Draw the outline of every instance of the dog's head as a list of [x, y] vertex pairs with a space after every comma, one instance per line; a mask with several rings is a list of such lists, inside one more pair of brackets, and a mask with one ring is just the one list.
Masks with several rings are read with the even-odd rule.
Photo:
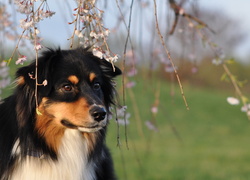
[[[51, 131], [57, 130], [59, 134], [62, 129], [69, 128], [78, 129], [79, 131], [86, 132], [95, 132], [106, 126], [109, 107], [112, 102], [113, 104], [114, 89], [112, 79], [116, 76], [121, 74], [120, 68], [115, 67], [113, 68], [112, 64], [104, 60], [97, 58], [85, 49], [79, 48], [75, 50], [48, 50], [38, 59], [38, 63], [33, 63], [28, 66], [20, 68], [17, 72], [17, 81], [19, 94], [23, 92], [23, 95], [18, 97], [20, 102], [17, 106], [18, 118], [21, 127], [27, 125], [27, 120], [24, 119], [32, 113], [36, 120], [34, 127], [35, 126], [42, 135], [50, 131], [47, 129], [51, 127]], [[37, 96], [36, 93], [36, 66], [37, 68]], [[36, 113], [34, 109], [36, 106], [36, 97], [38, 106]], [[23, 103], [27, 103], [32, 104], [28, 107]]]

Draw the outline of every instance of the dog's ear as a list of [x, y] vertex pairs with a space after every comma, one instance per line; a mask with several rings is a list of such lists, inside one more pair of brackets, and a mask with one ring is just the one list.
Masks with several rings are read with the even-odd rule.
[[111, 63], [104, 59], [100, 59], [99, 57], [93, 55], [92, 50], [91, 52], [91, 47], [83, 48], [79, 47], [81, 48], [78, 48], [79, 51], [85, 55], [85, 57], [93, 60], [97, 62], [101, 69], [104, 75], [109, 78], [112, 79], [112, 78], [122, 74], [122, 72], [118, 67], [114, 66], [115, 65]]
[[100, 64], [99, 64], [101, 69], [103, 73], [103, 78], [105, 86], [103, 89], [104, 94], [106, 94], [109, 96], [104, 96], [104, 100], [107, 107], [110, 107], [111, 104], [115, 104], [114, 97], [116, 94], [115, 85], [114, 87], [114, 82], [112, 82], [112, 79], [117, 76], [122, 74], [122, 71], [120, 69], [109, 62], [103, 59], [99, 59]]
[[114, 77], [122, 74], [122, 71], [117, 67], [111, 63], [105, 60], [101, 59], [99, 60], [101, 64], [100, 65], [101, 68], [104, 74], [109, 77], [112, 78]]
[[[17, 117], [20, 127], [24, 127], [29, 125], [28, 121], [32, 121], [32, 117], [34, 116], [36, 100], [37, 97], [38, 104], [41, 100], [41, 97], [47, 96], [51, 89], [52, 83], [50, 82], [52, 74], [51, 73], [55, 65], [56, 59], [60, 58], [57, 51], [49, 50], [44, 53], [38, 60], [37, 73], [37, 77], [38, 86], [37, 84], [38, 92], [35, 98], [36, 81], [35, 77], [36, 67], [36, 61], [27, 66], [20, 68], [16, 73], [16, 84], [17, 82], [16, 95], [17, 93], [16, 100], [17, 102], [16, 107]], [[31, 119], [27, 119], [28, 116]]]
[[61, 53], [57, 52], [61, 50], [56, 51], [52, 50], [47, 50], [49, 51], [44, 52], [41, 57], [39, 57], [37, 64], [34, 62], [27, 66], [23, 67], [18, 70], [16, 74], [17, 80], [17, 85], [20, 87], [27, 88], [32, 91], [33, 90], [34, 92], [36, 85], [36, 66], [37, 68], [37, 85], [39, 93], [40, 93], [46, 96], [46, 93], [48, 93], [50, 88], [51, 88], [51, 81], [50, 83], [51, 75], [52, 73], [55, 65], [56, 59], [59, 58], [60, 54]]

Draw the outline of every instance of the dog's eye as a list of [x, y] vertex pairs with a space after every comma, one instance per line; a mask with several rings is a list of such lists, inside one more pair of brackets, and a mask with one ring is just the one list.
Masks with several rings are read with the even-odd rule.
[[72, 86], [70, 85], [64, 85], [63, 88], [64, 91], [72, 91]]
[[94, 91], [95, 90], [99, 90], [101, 88], [100, 83], [94, 83], [93, 86]]

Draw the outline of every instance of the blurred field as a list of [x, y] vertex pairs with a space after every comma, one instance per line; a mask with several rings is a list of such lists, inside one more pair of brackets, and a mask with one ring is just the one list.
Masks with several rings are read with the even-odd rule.
[[[183, 84], [185, 95], [189, 104], [190, 110], [186, 110], [180, 91], [178, 86], [172, 84], [163, 77], [155, 78], [160, 76], [153, 73], [149, 76], [135, 77], [136, 86], [131, 89], [126, 89], [126, 104], [131, 115], [129, 119], [130, 123], [127, 127], [128, 147], [126, 147], [125, 134], [125, 127], [120, 125], [118, 130], [117, 124], [112, 120], [109, 127], [107, 142], [113, 156], [117, 174], [120, 180], [152, 180], [154, 179], [171, 180], [250, 180], [250, 125], [245, 114], [240, 111], [240, 106], [231, 106], [226, 101], [226, 97], [234, 95], [227, 87], [223, 89], [223, 85], [218, 89], [213, 88], [214, 84], [206, 84], [196, 83], [201, 86], [192, 86], [187, 82]], [[155, 101], [156, 94], [159, 94], [159, 111], [154, 118], [150, 110]], [[215, 78], [211, 78], [214, 73], [209, 72], [204, 76], [197, 75], [197, 77], [207, 77], [205, 78], [196, 80], [196, 82], [208, 81], [210, 78], [219, 83], [219, 75]], [[144, 123], [149, 120], [154, 120], [158, 129], [158, 133], [148, 129]], [[10, 93], [11, 89], [7, 88], [4, 92], [3, 97], [6, 97]], [[117, 148], [117, 137], [119, 133], [121, 146]], [[122, 100], [122, 88], [118, 85], [118, 91]], [[193, 83], [192, 79], [186, 78], [182, 74], [182, 79]], [[15, 68], [11, 68], [11, 74], [14, 74]]]
[[[170, 95], [171, 85], [163, 80], [152, 80], [145, 78], [143, 79], [136, 79], [136, 86], [126, 93], [126, 103], [128, 106], [128, 112], [131, 113], [130, 124], [127, 126], [128, 148], [126, 146], [124, 131], [125, 127], [120, 125], [119, 131], [122, 145], [119, 149], [117, 146], [117, 134], [118, 129], [114, 120], [110, 123], [107, 142], [111, 150], [119, 179], [124, 180], [147, 180], [158, 179], [181, 180], [245, 180], [250, 179], [250, 125], [245, 114], [240, 111], [240, 106], [231, 106], [226, 101], [226, 97], [233, 95], [227, 91], [220, 91], [206, 88], [200, 89], [186, 84], [184, 87], [185, 94], [191, 110], [186, 110], [178, 86], [174, 86], [175, 95]], [[153, 95], [160, 91], [160, 99], [159, 111], [156, 116], [155, 120], [159, 131], [157, 132], [150, 130], [145, 126], [145, 121], [153, 119], [150, 110], [155, 98]], [[143, 128], [143, 135], [139, 130]]]

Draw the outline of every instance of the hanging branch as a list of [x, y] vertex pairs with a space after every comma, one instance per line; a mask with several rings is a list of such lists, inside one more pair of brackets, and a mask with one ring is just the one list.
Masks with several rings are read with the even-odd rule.
[[[246, 109], [246, 114], [248, 118], [249, 121], [250, 119], [250, 109], [247, 103], [249, 102], [248, 98], [243, 94], [240, 88], [240, 81], [237, 80], [236, 75], [233, 74], [228, 67], [228, 63], [229, 64], [233, 61], [231, 60], [226, 60], [223, 56], [225, 55], [219, 51], [221, 48], [207, 37], [204, 32], [201, 28], [195, 28], [195, 29], [197, 33], [200, 38], [201, 39], [208, 44], [208, 45], [215, 54], [215, 58], [212, 62], [213, 64], [218, 65], [222, 65], [224, 72], [224, 73], [222, 76], [221, 80], [223, 80], [227, 77], [228, 77], [234, 88], [237, 95], [238, 96], [239, 96], [241, 101], [243, 105]], [[189, 22], [193, 25], [191, 26], [194, 27], [194, 25], [192, 21]]]
[[235, 90], [237, 95], [240, 97], [242, 104], [243, 102], [243, 107], [246, 107], [246, 114], [248, 118], [249, 122], [250, 120], [250, 114], [249, 116], [250, 109], [248, 105], [247, 106], [248, 99], [244, 95], [241, 90], [238, 84], [239, 83], [236, 77], [232, 73], [229, 69], [226, 63], [222, 63], [222, 66], [226, 74], [229, 78]]
[[169, 0], [170, 6], [172, 10], [173, 8], [173, 10], [175, 14], [175, 19], [172, 27], [170, 31], [169, 32], [169, 33], [171, 36], [174, 32], [176, 28], [179, 18], [179, 16], [181, 16], [185, 17], [194, 21], [203, 27], [207, 28], [208, 29], [213, 33], [215, 33], [215, 31], [213, 30], [205, 23], [198, 18], [187, 13], [185, 11], [181, 6], [182, 5], [177, 5], [175, 1], [176, 0]]
[[156, 0], [154, 0], [154, 11], [155, 19], [156, 27], [158, 34], [159, 37], [163, 47], [164, 47], [164, 49], [171, 63], [171, 65], [173, 69], [179, 85], [182, 97], [185, 104], [187, 110], [189, 110], [189, 107], [185, 97], [183, 87], [177, 71], [174, 64], [171, 56], [170, 53], [167, 48], [165, 43], [163, 39], [163, 37], [160, 31], [158, 22], [157, 11], [157, 7]]
[[[127, 30], [127, 34], [128, 33], [126, 38], [123, 54], [123, 60], [122, 65], [123, 63], [123, 67], [122, 71], [125, 72], [126, 53], [127, 51], [128, 42], [130, 42], [132, 46], [132, 42], [130, 38], [130, 30], [132, 19], [132, 12], [133, 8], [134, 0], [132, 0], [130, 6], [129, 21], [128, 25], [126, 24], [124, 16], [119, 5], [118, 1], [116, 0], [116, 4], [119, 10], [122, 17], [122, 19], [124, 23]], [[123, 73], [122, 77], [123, 93], [123, 103], [125, 107], [125, 87], [124, 89], [125, 85], [125, 73]], [[127, 149], [129, 149], [128, 145], [127, 128], [126, 117], [126, 113], [124, 113], [125, 127], [125, 138]]]
[[75, 19], [73, 21], [68, 23], [69, 24], [74, 24], [74, 28], [72, 34], [70, 38], [67, 39], [70, 40], [70, 46], [71, 50], [73, 48], [74, 40], [75, 35], [77, 31], [77, 25], [79, 21], [79, 14], [81, 13], [81, 9], [83, 2], [84, 1], [80, 1], [77, 8], [76, 8], [73, 10], [78, 12], [75, 14], [74, 13]]

